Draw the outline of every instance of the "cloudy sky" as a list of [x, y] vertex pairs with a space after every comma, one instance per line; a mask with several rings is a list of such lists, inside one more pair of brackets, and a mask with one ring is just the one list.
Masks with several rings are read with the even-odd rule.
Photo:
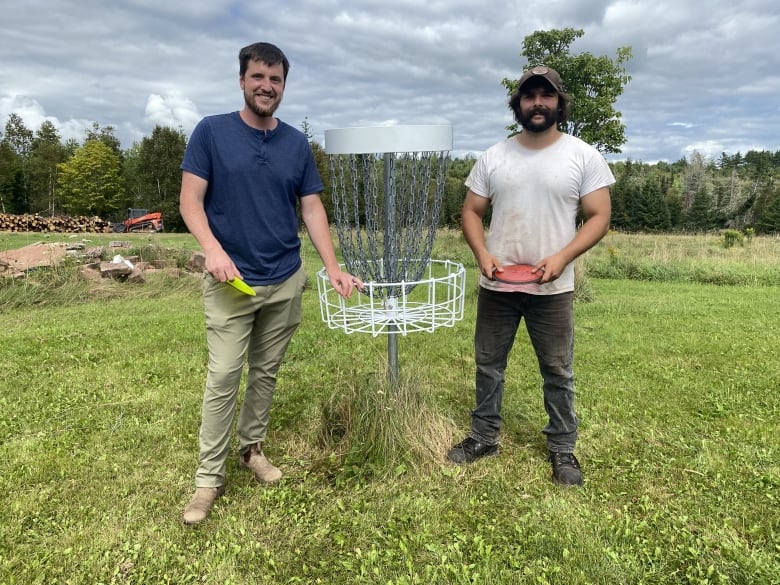
[[677, 161], [695, 151], [710, 157], [752, 150], [780, 150], [780, 1], [771, 0], [553, 0], [532, 3], [514, 0], [199, 0], [3, 0], [0, 24], [0, 124], [4, 125], [10, 112], [17, 112], [33, 131], [45, 120], [53, 121], [63, 137], [81, 140], [92, 123], [113, 127], [124, 149], [151, 133], [156, 124], [182, 128], [188, 135], [201, 116], [241, 109], [237, 55], [240, 47], [259, 40], [275, 43], [286, 53], [292, 65], [279, 117], [299, 129], [306, 118], [316, 141], [323, 143], [325, 129], [398, 124], [452, 124], [454, 137], [453, 156], [479, 152], [506, 136], [505, 127], [513, 121], [501, 79], [519, 77], [525, 62], [521, 55], [523, 38], [535, 31], [572, 27], [586, 32], [570, 50], [614, 57], [618, 47], [631, 46], [634, 58], [626, 65], [632, 79], [615, 107], [622, 112], [628, 140], [617, 159]]

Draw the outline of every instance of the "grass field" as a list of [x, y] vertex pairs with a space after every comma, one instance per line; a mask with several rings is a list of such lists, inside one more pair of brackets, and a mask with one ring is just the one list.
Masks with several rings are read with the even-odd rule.
[[[469, 269], [465, 319], [454, 327], [399, 339], [400, 380], [396, 388], [386, 384], [386, 339], [330, 331], [320, 320], [313, 277], [320, 264], [307, 241], [303, 255], [312, 281], [304, 300], [306, 313], [280, 372], [266, 452], [286, 475], [277, 487], [258, 487], [230, 456], [227, 492], [205, 524], [190, 529], [181, 525], [181, 511], [191, 495], [206, 355], [199, 280], [154, 275], [143, 285], [81, 283], [67, 268], [33, 274], [27, 282], [0, 280], [0, 584], [253, 584], [257, 583], [496, 584], [780, 584], [780, 284], [780, 240], [756, 237], [744, 246], [725, 249], [717, 236], [609, 236], [580, 263], [590, 301], [576, 303], [576, 370], [581, 434], [578, 450], [586, 481], [582, 489], [562, 490], [551, 483], [545, 458], [540, 380], [526, 335], [521, 331], [508, 368], [501, 455], [461, 469], [445, 463], [446, 447], [466, 433], [473, 396], [472, 340], [475, 306], [475, 269], [468, 249], [458, 234], [447, 232], [438, 237], [433, 257], [462, 261]], [[139, 236], [139, 244], [195, 249], [189, 235]], [[0, 234], [0, 251], [40, 240], [40, 235]]]

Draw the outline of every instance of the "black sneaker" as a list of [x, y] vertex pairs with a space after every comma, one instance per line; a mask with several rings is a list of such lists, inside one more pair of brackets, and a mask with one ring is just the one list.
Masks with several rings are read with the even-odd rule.
[[468, 438], [453, 446], [447, 454], [447, 458], [455, 464], [471, 463], [480, 458], [487, 456], [493, 456], [498, 454], [498, 444], [491, 445], [479, 442], [469, 436]]
[[562, 486], [580, 486], [583, 482], [582, 474], [580, 470], [580, 465], [573, 453], [569, 453], [549, 452], [549, 460], [552, 466], [552, 472], [553, 482]]

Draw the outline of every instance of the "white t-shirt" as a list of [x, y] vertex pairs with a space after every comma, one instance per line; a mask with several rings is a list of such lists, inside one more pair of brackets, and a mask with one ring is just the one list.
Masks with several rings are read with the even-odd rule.
[[[541, 150], [527, 149], [514, 137], [504, 140], [485, 151], [470, 172], [465, 184], [474, 194], [491, 199], [492, 217], [486, 241], [487, 249], [503, 264], [534, 264], [543, 258], [559, 251], [573, 240], [576, 233], [576, 219], [580, 198], [615, 183], [615, 179], [606, 161], [598, 150], [576, 137], [562, 133], [555, 143]], [[574, 265], [570, 263], [559, 278], [550, 283], [541, 284], [511, 285], [490, 280], [483, 275], [480, 279], [480, 286], [491, 290], [524, 292], [543, 295], [557, 294], [574, 290]]]

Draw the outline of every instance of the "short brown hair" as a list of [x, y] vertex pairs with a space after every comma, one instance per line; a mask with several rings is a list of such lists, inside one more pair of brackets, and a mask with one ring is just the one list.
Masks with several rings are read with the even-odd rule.
[[243, 77], [248, 67], [249, 61], [261, 61], [270, 66], [282, 64], [284, 72], [284, 80], [286, 81], [290, 66], [289, 62], [284, 53], [277, 47], [271, 43], [263, 42], [257, 42], [241, 49], [239, 53], [240, 72], [240, 76]]

